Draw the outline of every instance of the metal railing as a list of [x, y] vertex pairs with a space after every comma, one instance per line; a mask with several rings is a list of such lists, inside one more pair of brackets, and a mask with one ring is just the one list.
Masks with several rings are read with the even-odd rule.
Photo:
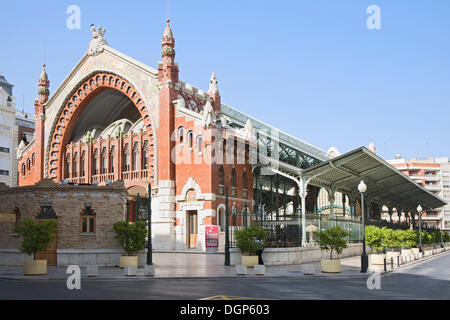
[[[268, 233], [268, 238], [265, 244], [266, 248], [277, 248], [300, 247], [302, 243], [302, 230], [301, 215], [280, 215], [278, 220], [271, 220], [266, 217], [261, 219], [261, 216], [256, 214], [236, 214], [237, 221], [240, 221], [239, 225], [233, 224], [229, 226], [229, 231], [230, 247], [236, 248], [235, 232], [251, 225], [258, 225], [264, 228]], [[362, 241], [362, 224], [360, 218], [354, 218], [338, 216], [330, 217], [328, 215], [306, 214], [306, 236], [309, 247], [317, 245], [316, 238], [314, 232], [329, 229], [337, 226], [348, 232], [347, 242], [352, 243], [358, 243]]]

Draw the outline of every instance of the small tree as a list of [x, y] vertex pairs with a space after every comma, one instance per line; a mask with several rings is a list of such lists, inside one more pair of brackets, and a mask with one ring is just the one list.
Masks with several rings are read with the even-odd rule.
[[341, 254], [344, 249], [347, 248], [347, 243], [346, 238], [349, 234], [344, 230], [338, 227], [334, 227], [336, 228], [331, 228], [324, 231], [315, 231], [315, 235], [322, 251], [330, 251], [330, 260], [333, 260], [333, 251], [336, 252], [337, 256]]
[[20, 250], [25, 253], [29, 255], [33, 255], [34, 260], [36, 253], [47, 250], [55, 239], [55, 235], [57, 231], [58, 225], [57, 220], [52, 220], [37, 222], [29, 218], [25, 218], [27, 219], [22, 220], [19, 225], [15, 230], [23, 239], [21, 245]]
[[127, 253], [128, 256], [134, 256], [138, 252], [145, 248], [145, 240], [147, 235], [146, 224], [141, 221], [137, 222], [133, 224], [123, 221], [114, 224], [113, 229], [116, 234], [116, 238], [122, 246]]
[[252, 226], [236, 231], [235, 236], [236, 242], [236, 246], [240, 249], [243, 254], [247, 254], [250, 256], [256, 255], [258, 251], [264, 250], [264, 243], [268, 236], [267, 231], [261, 227], [257, 226]]
[[387, 229], [384, 228], [382, 229], [375, 226], [368, 226], [365, 228], [366, 244], [370, 247], [371, 247], [373, 251], [375, 254], [379, 252], [383, 251], [386, 249], [386, 245], [385, 238], [387, 234]]

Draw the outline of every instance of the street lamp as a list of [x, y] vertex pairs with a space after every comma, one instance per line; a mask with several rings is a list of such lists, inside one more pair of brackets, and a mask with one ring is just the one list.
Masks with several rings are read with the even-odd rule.
[[422, 228], [421, 217], [423, 209], [422, 208], [420, 204], [419, 204], [417, 208], [417, 209], [419, 216], [419, 252], [423, 253], [422, 240], [422, 232], [421, 234]]
[[367, 273], [368, 265], [369, 264], [368, 257], [366, 252], [365, 231], [364, 200], [364, 194], [367, 190], [367, 186], [364, 182], [362, 180], [358, 187], [358, 189], [361, 195], [361, 199], [362, 219], [363, 239], [363, 251], [361, 257], [361, 273]]

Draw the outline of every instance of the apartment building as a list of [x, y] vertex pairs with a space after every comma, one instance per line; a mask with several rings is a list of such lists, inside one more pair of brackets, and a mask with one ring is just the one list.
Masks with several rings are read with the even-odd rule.
[[[404, 159], [399, 155], [393, 160], [389, 160], [388, 162], [416, 182], [420, 184], [429, 191], [450, 203], [450, 166], [449, 158], [447, 157], [436, 158], [430, 157], [426, 159]], [[428, 212], [422, 215], [422, 218], [425, 223], [432, 226], [436, 226], [444, 230], [450, 231], [450, 204], [449, 204], [444, 207]]]

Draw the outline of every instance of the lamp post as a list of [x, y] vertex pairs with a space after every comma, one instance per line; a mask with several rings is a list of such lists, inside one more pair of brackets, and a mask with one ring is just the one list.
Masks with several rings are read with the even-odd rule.
[[225, 261], [224, 265], [226, 266], [230, 266], [231, 265], [230, 260], [230, 252], [229, 233], [229, 207], [228, 190], [228, 186], [226, 186], [225, 189]]
[[419, 204], [417, 208], [418, 213], [419, 217], [419, 252], [423, 253], [422, 240], [422, 228], [421, 217], [423, 209], [422, 208], [420, 204]]
[[152, 264], [153, 266], [152, 259], [152, 222], [151, 217], [152, 213], [151, 206], [151, 200], [152, 188], [150, 184], [148, 186], [148, 207], [147, 211], [148, 215], [148, 239], [147, 244], [148, 242], [147, 261], [147, 265], [151, 266]]
[[361, 273], [367, 273], [368, 265], [368, 257], [366, 251], [365, 232], [364, 201], [364, 194], [367, 190], [367, 185], [362, 180], [358, 187], [358, 189], [361, 195], [361, 200], [362, 218], [363, 238], [363, 251], [361, 257]]

